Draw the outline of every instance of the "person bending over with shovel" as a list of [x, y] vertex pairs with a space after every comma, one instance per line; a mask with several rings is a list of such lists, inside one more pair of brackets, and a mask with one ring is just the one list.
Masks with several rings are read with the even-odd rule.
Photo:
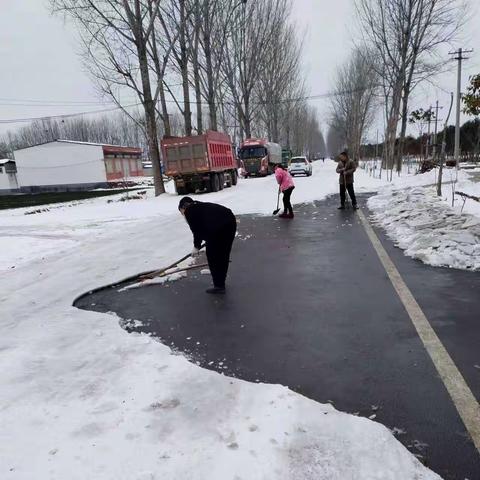
[[357, 203], [355, 194], [354, 189], [354, 173], [356, 169], [356, 165], [354, 161], [349, 158], [347, 152], [343, 152], [339, 155], [339, 159], [336, 171], [339, 175], [340, 191], [341, 205], [337, 209], [343, 210], [345, 209], [346, 195], [347, 190], [352, 202], [352, 208], [357, 211]]
[[[278, 199], [280, 194], [280, 190], [283, 194], [283, 199], [284, 209], [283, 213], [279, 216], [280, 218], [293, 219], [294, 217], [293, 208], [290, 199], [293, 191], [295, 187], [294, 182], [292, 177], [288, 171], [284, 169], [282, 165], [277, 164], [275, 167], [275, 175], [277, 182], [279, 185]], [[277, 208], [274, 212], [274, 215], [278, 213], [278, 200], [277, 202]]]
[[237, 226], [235, 217], [231, 210], [218, 204], [195, 201], [189, 197], [185, 197], [180, 200], [178, 208], [181, 213], [185, 218], [193, 234], [194, 247], [192, 253], [192, 257], [198, 256], [203, 240], [206, 245], [206, 254], [213, 281], [213, 288], [206, 289], [206, 293], [213, 294], [225, 294], [225, 284], [229, 265], [231, 249], [236, 233]]

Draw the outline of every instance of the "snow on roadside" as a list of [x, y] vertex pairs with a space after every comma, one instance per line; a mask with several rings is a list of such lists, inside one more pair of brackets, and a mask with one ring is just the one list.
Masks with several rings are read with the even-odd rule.
[[383, 227], [390, 238], [409, 256], [420, 260], [429, 265], [474, 270], [480, 270], [480, 218], [469, 214], [461, 214], [452, 208], [440, 197], [436, 196], [436, 191], [434, 187], [413, 187], [401, 190], [390, 188], [383, 189], [380, 194], [369, 199], [368, 205], [373, 212], [374, 221]]
[[127, 291], [127, 290], [139, 288], [146, 286], [159, 284], [163, 284], [176, 281], [181, 279], [187, 277], [187, 271], [182, 271], [162, 276], [158, 276], [154, 278], [150, 279], [143, 280], [134, 284], [130, 284], [117, 290], [119, 292]]
[[[456, 192], [460, 192], [480, 198], [480, 169], [475, 169], [477, 170], [462, 173], [467, 174], [462, 176], [456, 186]], [[471, 199], [466, 199], [465, 204], [462, 197], [458, 195], [455, 195], [455, 203], [456, 211], [463, 210], [463, 212], [472, 214], [480, 218], [480, 203]], [[452, 204], [452, 189], [447, 187], [443, 188], [442, 193], [446, 202], [450, 205]]]
[[[83, 311], [72, 307], [72, 300], [83, 292], [145, 270], [167, 265], [191, 249], [191, 234], [176, 210], [178, 196], [168, 195], [161, 198], [110, 204], [99, 200], [86, 205], [28, 216], [0, 212], [0, 234], [10, 232], [0, 252], [8, 252], [8, 244], [23, 235], [34, 238], [49, 238], [53, 245], [64, 240], [75, 240], [75, 247], [65, 245], [46, 256], [26, 252], [24, 261], [0, 275], [1, 308], [0, 365], [1, 376], [0, 395], [0, 475], [1, 479], [138, 480], [183, 479], [195, 480], [256, 479], [376, 480], [436, 479], [440, 478], [423, 466], [380, 424], [336, 411], [333, 407], [313, 402], [278, 385], [253, 384], [202, 369], [147, 335], [126, 333], [114, 315]], [[238, 188], [200, 197], [228, 205], [236, 212], [270, 214], [276, 200], [276, 186], [272, 178], [241, 181]], [[319, 199], [339, 189], [332, 163], [316, 164], [313, 178], [297, 179], [296, 202]]]

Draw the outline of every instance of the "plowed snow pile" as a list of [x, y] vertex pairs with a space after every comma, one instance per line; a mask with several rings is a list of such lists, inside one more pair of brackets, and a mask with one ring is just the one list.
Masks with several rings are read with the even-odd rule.
[[480, 270], [480, 218], [469, 214], [462, 214], [452, 208], [440, 198], [436, 196], [434, 188], [417, 187], [400, 190], [386, 189], [381, 194], [369, 199], [368, 205], [373, 212], [374, 221], [385, 229], [389, 237], [409, 256], [420, 260], [430, 265], [472, 270]]

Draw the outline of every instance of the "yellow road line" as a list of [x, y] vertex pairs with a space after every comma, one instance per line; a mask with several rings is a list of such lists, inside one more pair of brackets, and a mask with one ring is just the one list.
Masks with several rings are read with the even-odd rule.
[[465, 426], [471, 437], [478, 452], [480, 453], [480, 406], [454, 362], [438, 337], [391, 259], [364, 214], [359, 210], [359, 217], [374, 248], [390, 280], [405, 308], [416, 330], [435, 366]]

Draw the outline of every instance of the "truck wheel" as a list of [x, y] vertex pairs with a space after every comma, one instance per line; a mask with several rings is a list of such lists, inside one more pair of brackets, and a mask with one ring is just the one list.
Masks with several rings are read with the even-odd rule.
[[211, 176], [210, 185], [210, 191], [213, 192], [218, 192], [220, 189], [220, 181], [219, 176], [215, 173], [214, 172]]
[[218, 175], [219, 181], [219, 190], [223, 190], [224, 189], [225, 181], [225, 177], [223, 173], [219, 173]]
[[186, 195], [188, 193], [187, 190], [186, 186], [179, 186], [176, 182], [175, 184], [175, 188], [178, 195]]
[[233, 186], [237, 185], [238, 181], [238, 175], [237, 170], [232, 170], [231, 174], [232, 184]]

